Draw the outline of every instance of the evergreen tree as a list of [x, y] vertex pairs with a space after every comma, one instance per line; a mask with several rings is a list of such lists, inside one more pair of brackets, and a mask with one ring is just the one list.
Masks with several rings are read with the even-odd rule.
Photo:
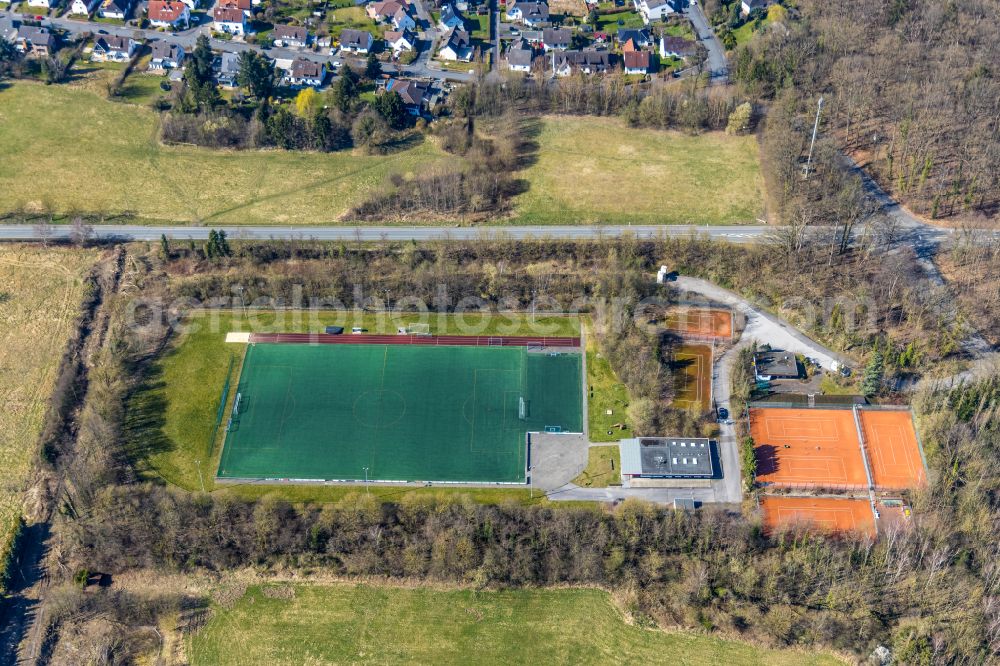
[[884, 358], [882, 352], [876, 347], [865, 369], [861, 387], [863, 393], [867, 396], [875, 395], [879, 392], [882, 386], [884, 367]]
[[379, 96], [375, 99], [374, 106], [375, 110], [383, 117], [392, 128], [399, 129], [403, 127], [405, 123], [406, 113], [405, 105], [400, 95], [394, 91], [389, 91]]
[[171, 257], [171, 253], [170, 249], [169, 242], [165, 234], [161, 234], [160, 245], [160, 254], [164, 261], [168, 261]]
[[260, 100], [265, 100], [272, 94], [275, 83], [275, 73], [274, 68], [269, 60], [255, 51], [244, 51], [239, 54], [238, 59], [239, 70], [237, 76], [237, 83], [242, 87], [247, 90], [250, 95]]
[[380, 77], [382, 73], [381, 65], [374, 53], [370, 52], [367, 58], [364, 73], [365, 78], [373, 81]]
[[201, 109], [212, 108], [219, 100], [219, 95], [212, 68], [213, 56], [208, 38], [204, 35], [200, 35], [191, 56], [187, 60], [184, 76], [192, 101], [192, 106]]
[[357, 89], [358, 79], [357, 75], [348, 67], [344, 67], [340, 75], [331, 90], [331, 101], [341, 112], [346, 113], [350, 112], [354, 101], [357, 97], [358, 93]]

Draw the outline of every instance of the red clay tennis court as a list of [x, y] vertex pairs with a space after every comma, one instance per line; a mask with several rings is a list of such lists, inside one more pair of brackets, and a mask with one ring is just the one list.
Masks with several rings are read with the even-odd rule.
[[723, 339], [728, 339], [732, 337], [733, 331], [732, 313], [728, 310], [712, 308], [674, 307], [667, 313], [664, 323], [667, 328], [686, 335]]
[[914, 427], [911, 413], [907, 411], [878, 411], [860, 410], [860, 419], [875, 488], [901, 490], [926, 484], [926, 473]]
[[798, 525], [806, 525], [823, 531], [834, 532], [856, 532], [871, 535], [875, 535], [875, 521], [869, 500], [855, 499], [765, 496], [760, 502], [764, 513], [764, 527], [769, 532]]
[[754, 441], [757, 464], [757, 479], [763, 483], [777, 486], [866, 488], [868, 484], [853, 414], [850, 410], [794, 409], [780, 408], [750, 408], [750, 431]]

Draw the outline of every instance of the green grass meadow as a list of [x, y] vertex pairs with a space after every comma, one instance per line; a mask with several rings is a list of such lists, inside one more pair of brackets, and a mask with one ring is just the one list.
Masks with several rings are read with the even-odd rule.
[[588, 450], [588, 463], [586, 469], [572, 482], [579, 486], [596, 488], [621, 485], [620, 466], [620, 451], [617, 444], [602, 446], [591, 446]]
[[522, 224], [683, 224], [712, 225], [752, 223], [762, 214], [764, 187], [756, 138], [752, 136], [730, 136], [718, 131], [693, 136], [678, 132], [629, 128], [617, 117], [556, 117], [543, 119], [536, 162], [518, 175], [530, 183], [528, 190], [516, 199], [515, 221]]
[[590, 589], [490, 591], [409, 589], [380, 586], [344, 584], [262, 588], [254, 586], [230, 608], [214, 607], [210, 620], [188, 639], [187, 654], [192, 664], [289, 666], [303, 664], [597, 664], [620, 663], [676, 664], [691, 666], [716, 666], [720, 664], [783, 666], [809, 666], [841, 663], [829, 655], [763, 649], [744, 643], [701, 634], [645, 629], [628, 623], [606, 592]]
[[[332, 224], [353, 205], [360, 203], [394, 172], [409, 176], [444, 157], [432, 143], [424, 142], [389, 156], [372, 156], [346, 151], [325, 154], [274, 150], [241, 152], [184, 146], [163, 146], [158, 139], [158, 118], [152, 110], [143, 106], [112, 102], [85, 88], [16, 82], [0, 90], [0, 212], [23, 210], [68, 214], [80, 212], [113, 216], [128, 213], [143, 221], [209, 224]], [[158, 78], [139, 74], [130, 76], [123, 93], [143, 99]]]
[[[221, 451], [222, 432], [216, 431], [216, 421], [224, 384], [232, 362], [231, 386], [235, 387], [244, 345], [225, 343], [225, 334], [230, 331], [283, 332], [321, 331], [326, 325], [360, 326], [372, 333], [396, 333], [397, 327], [425, 323], [429, 333], [456, 334], [515, 335], [532, 333], [557, 336], [579, 336], [580, 319], [573, 317], [503, 314], [431, 315], [342, 311], [293, 311], [243, 312], [226, 310], [194, 313], [149, 370], [142, 385], [130, 401], [126, 425], [133, 457], [145, 475], [190, 490], [217, 490], [214, 478]], [[349, 486], [225, 485], [226, 490], [250, 499], [273, 492], [298, 501], [334, 501], [357, 489]], [[528, 490], [505, 491], [462, 489], [465, 493], [491, 501], [498, 498], [531, 499]], [[371, 491], [389, 499], [414, 489], [373, 487]], [[230, 391], [230, 403], [236, 391]]]
[[[588, 409], [588, 429], [591, 442], [616, 442], [620, 439], [631, 436], [631, 431], [628, 426], [626, 414], [629, 398], [627, 387], [619, 380], [610, 363], [600, 352], [588, 326], [586, 338], [586, 362]], [[626, 424], [624, 431], [615, 425]]]

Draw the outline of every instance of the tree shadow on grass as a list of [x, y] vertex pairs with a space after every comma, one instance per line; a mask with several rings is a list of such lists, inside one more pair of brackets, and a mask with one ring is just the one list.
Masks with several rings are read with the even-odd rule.
[[130, 459], [141, 469], [149, 469], [153, 467], [150, 457], [174, 450], [177, 446], [164, 432], [167, 403], [165, 393], [166, 385], [162, 377], [162, 367], [158, 362], [147, 367], [142, 383], [133, 393], [127, 403], [124, 427], [125, 450]]

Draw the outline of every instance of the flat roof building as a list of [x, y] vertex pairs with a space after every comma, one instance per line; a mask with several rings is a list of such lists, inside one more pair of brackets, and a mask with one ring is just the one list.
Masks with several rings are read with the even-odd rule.
[[799, 374], [798, 364], [795, 356], [792, 352], [780, 351], [768, 351], [754, 353], [754, 366], [757, 379], [762, 380], [766, 378], [797, 378]]
[[704, 438], [643, 437], [620, 440], [621, 476], [631, 478], [711, 478], [714, 474], [714, 467], [711, 450], [711, 440]]

